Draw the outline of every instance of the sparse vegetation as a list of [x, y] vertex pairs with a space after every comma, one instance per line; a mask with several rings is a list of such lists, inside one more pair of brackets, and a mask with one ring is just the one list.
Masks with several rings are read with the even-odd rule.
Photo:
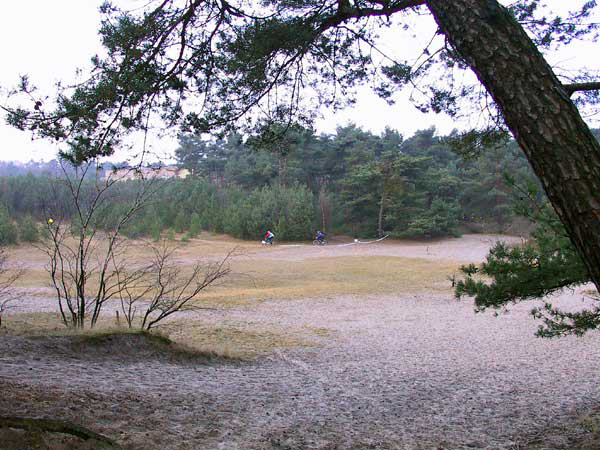
[[14, 287], [16, 283], [23, 275], [23, 270], [17, 267], [12, 269], [9, 265], [9, 257], [5, 248], [0, 246], [0, 329], [2, 326], [2, 320], [3, 316], [11, 307], [15, 306], [14, 303], [19, 298], [20, 294]]
[[[139, 184], [136, 193], [130, 201], [121, 205], [116, 215], [112, 214], [112, 223], [104, 230], [99, 229], [98, 222], [107, 220], [106, 201], [119, 178], [107, 178], [103, 181], [97, 180], [93, 183], [86, 183], [87, 174], [95, 169], [95, 164], [90, 163], [79, 166], [72, 177], [68, 170], [68, 164], [62, 163], [64, 178], [56, 179], [52, 187], [56, 190], [61, 187], [67, 190], [67, 201], [61, 203], [57, 197], [42, 206], [47, 227], [40, 247], [48, 258], [47, 268], [57, 300], [59, 309], [65, 325], [84, 329], [88, 320], [91, 327], [95, 325], [106, 302], [119, 293], [125, 283], [135, 282], [141, 276], [138, 270], [125, 277], [118, 278], [118, 274], [123, 274], [126, 263], [122, 255], [122, 249], [125, 244], [122, 234], [124, 228], [135, 214], [149, 201], [157, 186], [152, 182]], [[65, 211], [72, 211], [71, 215]]]
[[580, 418], [580, 422], [583, 427], [592, 433], [600, 435], [600, 414], [593, 414]]
[[180, 265], [173, 261], [176, 248], [170, 245], [167, 241], [163, 241], [162, 245], [152, 247], [153, 256], [150, 264], [136, 269], [122, 267], [116, 268], [116, 288], [122, 311], [130, 328], [137, 319], [136, 314], [139, 313], [140, 328], [147, 331], [155, 327], [161, 322], [173, 315], [184, 312], [195, 311], [202, 309], [198, 302], [200, 295], [204, 290], [225, 278], [231, 273], [230, 262], [235, 250], [229, 251], [223, 258], [213, 262], [206, 262], [196, 261], [191, 265], [189, 273], [185, 273]]

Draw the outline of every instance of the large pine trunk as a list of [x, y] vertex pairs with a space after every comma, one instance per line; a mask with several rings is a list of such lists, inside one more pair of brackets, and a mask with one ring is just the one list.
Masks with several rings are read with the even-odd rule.
[[553, 206], [566, 228], [572, 241], [582, 257], [596, 287], [600, 292], [600, 146], [583, 120], [568, 94], [542, 55], [517, 21], [495, 0], [426, 0], [427, 5], [451, 45], [472, 69], [493, 98], [503, 115], [506, 123], [538, 176]]

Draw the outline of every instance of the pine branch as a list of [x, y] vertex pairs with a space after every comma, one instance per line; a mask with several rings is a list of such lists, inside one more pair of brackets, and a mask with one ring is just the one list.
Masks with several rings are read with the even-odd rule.
[[573, 95], [576, 92], [585, 91], [600, 90], [600, 81], [595, 82], [576, 83], [568, 84], [563, 85], [569, 96]]

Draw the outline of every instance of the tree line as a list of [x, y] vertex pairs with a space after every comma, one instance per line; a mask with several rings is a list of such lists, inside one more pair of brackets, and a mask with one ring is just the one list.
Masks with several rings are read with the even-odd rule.
[[[355, 125], [337, 128], [336, 134], [318, 135], [308, 129], [293, 129], [279, 135], [275, 129], [272, 139], [246, 138], [234, 132], [222, 139], [181, 134], [176, 154], [178, 165], [191, 173], [187, 179], [166, 179], [148, 204], [131, 219], [124, 231], [130, 237], [159, 237], [163, 232], [180, 233], [192, 238], [203, 230], [224, 233], [243, 239], [256, 239], [270, 227], [281, 240], [308, 240], [317, 228], [330, 233], [366, 237], [386, 235], [409, 238], [456, 236], [462, 228], [485, 224], [499, 231], [507, 230], [514, 220], [513, 201], [510, 188], [505, 179], [507, 173], [519, 180], [534, 178], [527, 161], [513, 141], [491, 146], [477, 158], [464, 157], [454, 147], [453, 135], [437, 136], [433, 128], [419, 131], [407, 139], [395, 130], [387, 129], [378, 136]], [[46, 215], [71, 216], [74, 212], [68, 201], [67, 185], [51, 174], [29, 175], [5, 176], [0, 178], [1, 220], [3, 241], [30, 240], [36, 237], [32, 223]], [[140, 181], [131, 180], [115, 184], [97, 225], [109, 230], [138, 190]], [[90, 176], [83, 184], [90, 189], [99, 181]]]

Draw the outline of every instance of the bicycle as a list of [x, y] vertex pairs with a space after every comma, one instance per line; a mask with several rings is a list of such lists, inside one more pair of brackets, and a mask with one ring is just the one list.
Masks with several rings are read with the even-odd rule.
[[315, 239], [314, 241], [313, 239], [312, 245], [327, 245], [327, 240], [325, 239], [319, 240]]

